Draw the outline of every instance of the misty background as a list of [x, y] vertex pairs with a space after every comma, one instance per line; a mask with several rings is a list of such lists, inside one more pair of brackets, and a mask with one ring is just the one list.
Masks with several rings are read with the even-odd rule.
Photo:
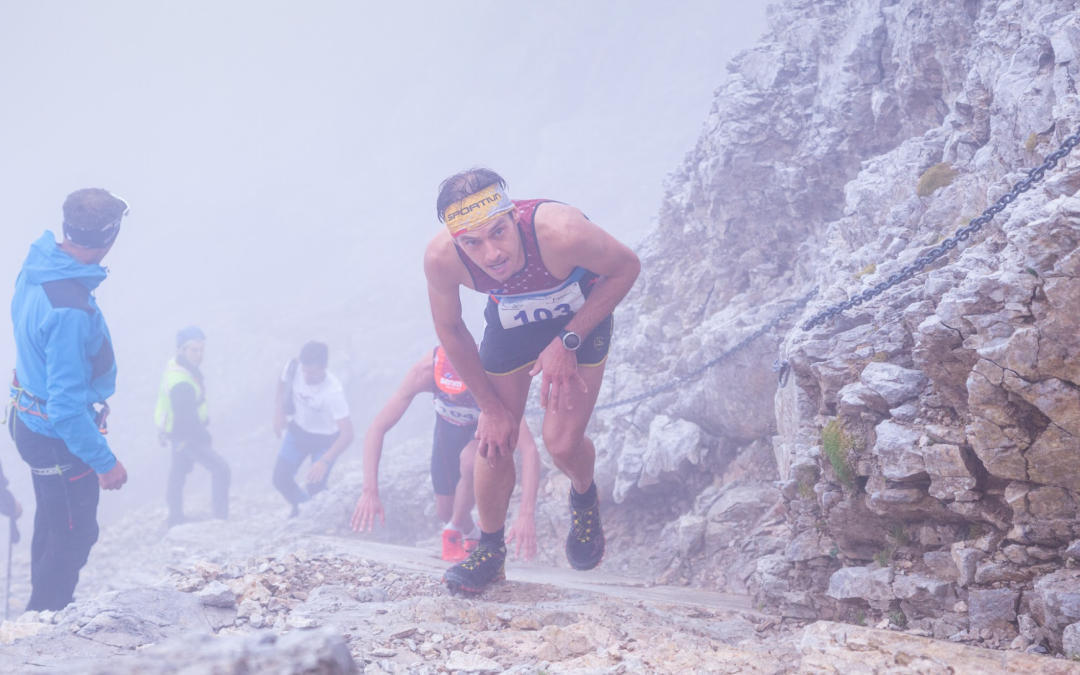
[[[158, 446], [152, 417], [162, 369], [174, 352], [176, 329], [196, 323], [208, 334], [205, 367], [215, 448], [233, 464], [234, 497], [249, 489], [267, 490], [278, 445], [270, 426], [274, 383], [286, 361], [309, 339], [324, 339], [350, 400], [357, 439], [342, 460], [359, 460], [365, 427], [411, 365], [435, 345], [421, 263], [424, 246], [439, 228], [434, 206], [438, 182], [463, 168], [483, 163], [504, 175], [515, 198], [549, 197], [572, 204], [631, 246], [646, 233], [661, 201], [664, 178], [692, 148], [732, 54], [751, 46], [764, 29], [765, 4], [726, 0], [543, 2], [244, 3], [36, 2], [0, 2], [0, 229], [0, 285], [7, 289], [0, 321], [0, 368], [6, 377], [15, 360], [8, 300], [27, 248], [47, 228], [60, 233], [62, 199], [80, 187], [104, 187], [129, 201], [132, 210], [106, 263], [111, 272], [96, 295], [112, 331], [119, 370], [117, 394], [111, 399], [110, 443], [130, 474], [120, 493], [103, 493], [99, 520], [104, 524], [143, 503], [163, 503], [170, 451]], [[18, 498], [32, 515], [30, 475], [4, 431], [0, 459]], [[418, 402], [388, 439], [386, 449], [431, 431], [432, 413], [426, 399]], [[198, 467], [189, 479], [185, 502], [189, 515], [208, 512], [207, 472]], [[479, 335], [483, 296], [466, 292], [466, 320]]]

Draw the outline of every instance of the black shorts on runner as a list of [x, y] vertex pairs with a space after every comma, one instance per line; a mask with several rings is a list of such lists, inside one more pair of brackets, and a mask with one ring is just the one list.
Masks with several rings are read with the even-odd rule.
[[435, 495], [451, 496], [455, 494], [456, 487], [460, 479], [460, 456], [462, 451], [475, 437], [477, 424], [464, 426], [454, 425], [437, 414], [431, 460], [431, 476]]
[[[573, 316], [538, 321], [508, 329], [500, 323], [497, 304], [489, 298], [485, 312], [486, 326], [479, 352], [485, 370], [492, 375], [506, 375], [533, 364], [541, 353], [562, 331]], [[609, 315], [585, 338], [576, 353], [579, 366], [596, 366], [602, 364], [607, 356], [613, 332], [613, 316]]]

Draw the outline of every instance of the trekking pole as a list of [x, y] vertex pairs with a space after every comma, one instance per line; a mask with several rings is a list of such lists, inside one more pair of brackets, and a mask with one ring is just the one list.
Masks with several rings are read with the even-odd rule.
[[4, 590], [3, 597], [3, 620], [6, 621], [11, 613], [11, 553], [19, 539], [18, 532], [18, 525], [15, 525], [15, 516], [8, 516], [8, 581]]
[[5, 598], [4, 607], [4, 621], [8, 620], [10, 613], [10, 597], [12, 570], [12, 557], [13, 547], [19, 537], [17, 528], [14, 517], [9, 517], [9, 533]]

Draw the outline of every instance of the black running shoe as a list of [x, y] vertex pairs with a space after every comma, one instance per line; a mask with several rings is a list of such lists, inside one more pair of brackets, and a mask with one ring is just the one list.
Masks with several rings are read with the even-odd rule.
[[570, 502], [571, 514], [571, 525], [566, 544], [566, 553], [568, 561], [574, 569], [585, 571], [595, 568], [602, 560], [605, 550], [605, 539], [600, 518], [598, 498], [591, 506], [584, 508], [575, 508], [572, 498]]
[[467, 559], [449, 568], [444, 574], [443, 580], [451, 592], [480, 593], [487, 584], [500, 581], [505, 579], [505, 567], [506, 549], [504, 545], [495, 549], [481, 542], [471, 553]]

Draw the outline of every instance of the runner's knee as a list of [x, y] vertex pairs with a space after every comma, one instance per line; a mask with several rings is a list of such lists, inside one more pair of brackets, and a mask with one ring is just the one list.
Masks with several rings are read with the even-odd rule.
[[475, 447], [471, 446], [467, 446], [460, 455], [459, 461], [459, 465], [461, 476], [471, 476], [475, 465]]
[[572, 456], [578, 448], [581, 442], [581, 437], [558, 431], [549, 431], [545, 429], [542, 435], [543, 437], [545, 448], [552, 457], [557, 460]]

